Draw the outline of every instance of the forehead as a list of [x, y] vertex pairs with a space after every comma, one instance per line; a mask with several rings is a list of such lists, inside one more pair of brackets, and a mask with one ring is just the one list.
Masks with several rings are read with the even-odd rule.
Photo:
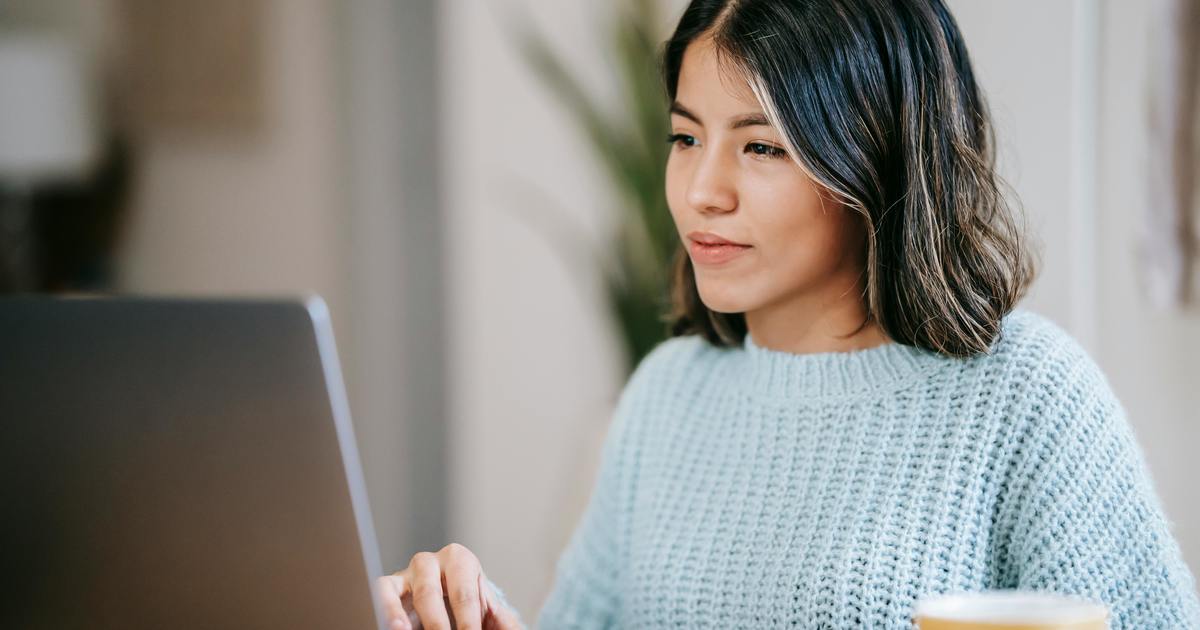
[[751, 88], [745, 72], [729, 57], [720, 53], [710, 37], [702, 37], [688, 45], [682, 59], [675, 99], [694, 112], [720, 115], [726, 113], [742, 113], [762, 109]]

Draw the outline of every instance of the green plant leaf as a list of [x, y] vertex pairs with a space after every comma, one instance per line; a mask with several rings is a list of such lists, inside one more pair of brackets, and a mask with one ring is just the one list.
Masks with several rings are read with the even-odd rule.
[[563, 63], [544, 37], [526, 19], [515, 26], [517, 49], [542, 82], [570, 114], [588, 142], [592, 153], [613, 185], [619, 199], [610, 265], [598, 264], [598, 272], [603, 274], [611, 312], [622, 334], [629, 371], [668, 334], [666, 319], [670, 261], [680, 242], [665, 199], [665, 164], [670, 148], [665, 139], [670, 130], [665, 94], [659, 72], [658, 47], [659, 0], [632, 0], [618, 7], [607, 37], [618, 71], [621, 100], [617, 113], [609, 115]]

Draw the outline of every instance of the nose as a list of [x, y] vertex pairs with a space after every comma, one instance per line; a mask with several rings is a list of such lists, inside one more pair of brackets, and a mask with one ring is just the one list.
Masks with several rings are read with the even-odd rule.
[[733, 180], [732, 168], [723, 162], [719, 152], [709, 152], [710, 155], [702, 156], [693, 173], [686, 195], [686, 201], [694, 209], [703, 213], [729, 212], [737, 208], [737, 195]]

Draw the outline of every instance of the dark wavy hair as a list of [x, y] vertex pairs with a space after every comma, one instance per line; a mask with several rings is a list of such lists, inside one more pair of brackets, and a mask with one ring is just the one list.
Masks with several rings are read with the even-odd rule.
[[[662, 71], [668, 96], [674, 102], [684, 50], [701, 36], [711, 36], [720, 60], [745, 76], [769, 118], [785, 140], [790, 154], [816, 183], [862, 217], [866, 230], [866, 322], [875, 320], [892, 340], [960, 358], [988, 351], [1001, 332], [1001, 320], [1024, 295], [1035, 274], [1035, 258], [995, 168], [995, 144], [987, 106], [977, 86], [968, 54], [955, 20], [941, 0], [694, 0], [686, 9], [662, 53]], [[700, 299], [690, 258], [680, 247], [672, 271], [670, 334], [700, 334], [715, 345], [738, 346], [747, 334], [744, 314], [712, 312]]]

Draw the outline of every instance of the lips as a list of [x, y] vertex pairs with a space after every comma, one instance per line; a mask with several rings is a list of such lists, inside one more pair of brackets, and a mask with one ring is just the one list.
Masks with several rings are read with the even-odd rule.
[[694, 242], [710, 246], [728, 245], [733, 246], [748, 247], [749, 245], [726, 238], [719, 234], [701, 231], [688, 232], [687, 237]]
[[719, 265], [730, 261], [740, 256], [750, 249], [750, 245], [738, 243], [712, 233], [704, 232], [694, 232], [687, 234], [690, 240], [689, 247], [689, 253], [694, 263], [702, 265]]

